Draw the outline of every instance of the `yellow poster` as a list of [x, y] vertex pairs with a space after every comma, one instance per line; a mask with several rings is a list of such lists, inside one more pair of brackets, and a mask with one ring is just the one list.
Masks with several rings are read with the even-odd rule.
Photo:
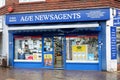
[[47, 66], [52, 66], [52, 54], [44, 54], [44, 65]]
[[37, 53], [33, 53], [33, 59], [36, 60], [37, 60]]
[[87, 56], [86, 54], [87, 52], [87, 45], [75, 45], [73, 46], [72, 47], [72, 51], [73, 55], [72, 56], [73, 60], [86, 60]]
[[87, 46], [85, 45], [76, 45], [72, 46], [72, 50], [73, 54], [75, 52], [85, 52], [86, 54], [87, 50]]

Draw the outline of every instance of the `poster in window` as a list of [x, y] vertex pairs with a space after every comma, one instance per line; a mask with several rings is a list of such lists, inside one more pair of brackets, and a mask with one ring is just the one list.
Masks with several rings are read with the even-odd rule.
[[73, 55], [72, 53], [73, 56], [73, 60], [86, 60], [87, 56], [87, 45], [73, 45], [72, 47], [72, 51]]
[[52, 66], [52, 62], [53, 64], [52, 59], [52, 54], [44, 54], [44, 66]]
[[94, 53], [89, 53], [88, 56], [88, 60], [94, 60]]

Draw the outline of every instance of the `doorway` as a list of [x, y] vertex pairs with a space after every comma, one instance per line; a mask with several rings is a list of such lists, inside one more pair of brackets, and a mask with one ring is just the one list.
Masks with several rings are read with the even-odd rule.
[[54, 68], [63, 68], [63, 50], [64, 44], [63, 46], [64, 42], [64, 38], [63, 37], [55, 36], [54, 37]]
[[59, 36], [56, 36], [52, 37], [44, 37], [43, 41], [44, 39], [43, 43], [44, 41], [44, 48], [43, 52], [44, 56], [43, 57], [44, 63], [44, 67], [51, 68], [59, 69], [63, 69], [64, 64], [63, 59], [64, 61], [64, 53], [63, 55], [64, 51], [64, 37]]
[[117, 70], [120, 71], [120, 27], [115, 28], [117, 29], [116, 32], [117, 42], [116, 40], [117, 44]]

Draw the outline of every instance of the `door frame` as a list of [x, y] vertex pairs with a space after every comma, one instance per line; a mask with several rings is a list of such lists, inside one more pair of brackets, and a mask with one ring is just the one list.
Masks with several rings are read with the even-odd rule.
[[[53, 55], [54, 53], [54, 49], [53, 45], [54, 47], [53, 42], [53, 37], [45, 36], [44, 36], [42, 40], [42, 45], [43, 43], [42, 48], [42, 62], [43, 68], [47, 68], [52, 69], [54, 68], [53, 64], [54, 66], [54, 59], [53, 61], [54, 57]], [[44, 39], [46, 38], [51, 38], [52, 40], [52, 51], [49, 52], [45, 52], [44, 49]], [[50, 66], [44, 66], [44, 55], [46, 54], [52, 54], [52, 65]]]
[[[54, 58], [55, 58], [55, 53], [54, 53], [54, 38], [55, 36], [43, 36], [42, 43], [43, 45], [42, 45], [42, 65], [43, 65], [43, 68], [48, 68], [48, 69], [58, 69], [54, 67]], [[66, 64], [66, 53], [65, 52], [66, 52], [66, 45], [65, 44], [66, 44], [66, 39], [65, 36], [59, 36], [57, 35], [57, 37], [62, 37], [63, 38], [63, 49], [62, 49], [63, 67], [61, 67], [61, 69], [65, 69], [65, 64]], [[52, 51], [51, 52], [44, 52], [44, 38], [51, 38], [52, 39]], [[52, 54], [52, 66], [44, 66], [44, 54]], [[59, 68], [58, 68], [59, 69]]]
[[[53, 36], [53, 39], [54, 37], [61, 37], [61, 43], [62, 43], [61, 54], [62, 54], [62, 67], [55, 67], [55, 65], [54, 66], [55, 69], [65, 69], [65, 63], [67, 62], [65, 61], [66, 60], [65, 54], [66, 54], [65, 51], [66, 50], [66, 45], [65, 44], [67, 44], [65, 43], [65, 37], [64, 36]], [[55, 56], [55, 52], [54, 52], [54, 56]], [[53, 42], [53, 43], [55, 43]], [[56, 58], [54, 57], [54, 58]], [[54, 60], [55, 60], [55, 59]]]

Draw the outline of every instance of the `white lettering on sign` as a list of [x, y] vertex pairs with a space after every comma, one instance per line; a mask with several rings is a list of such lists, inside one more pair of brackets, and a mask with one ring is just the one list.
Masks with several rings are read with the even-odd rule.
[[48, 20], [50, 18], [46, 15], [36, 15], [38, 16], [34, 16], [35, 21], [44, 20]]
[[116, 17], [115, 19], [114, 17], [114, 25], [120, 25], [120, 17]]
[[100, 20], [98, 21], [103, 20], [108, 20], [110, 17], [110, 13], [109, 15], [110, 11], [109, 8], [105, 8], [103, 9], [92, 9], [88, 10], [90, 9], [80, 10], [72, 10], [62, 11], [58, 11], [42, 12], [27, 13], [17, 14], [12, 14], [6, 15], [6, 23], [7, 25], [11, 24], [9, 25], [16, 24], [31, 24], [40, 23], [44, 23], [59, 22], [67, 22], [82, 21], [88, 21], [86, 20], [91, 21], [95, 20], [93, 21]]
[[13, 17], [13, 16], [9, 18], [9, 22], [16, 22], [16, 17]]
[[44, 15], [38, 15], [34, 16], [34, 20], [36, 21], [49, 20], [60, 20], [73, 19], [80, 19], [81, 17], [80, 13], [73, 13], [71, 14], [52, 14], [46, 15], [48, 14]]
[[33, 16], [22, 16], [20, 20], [22, 22], [29, 21], [33, 21]]
[[93, 18], [100, 18], [104, 16], [105, 12], [99, 11], [91, 11], [88, 13], [86, 13], [88, 17]]
[[117, 11], [118, 16], [120, 16], [120, 9], [118, 10]]

